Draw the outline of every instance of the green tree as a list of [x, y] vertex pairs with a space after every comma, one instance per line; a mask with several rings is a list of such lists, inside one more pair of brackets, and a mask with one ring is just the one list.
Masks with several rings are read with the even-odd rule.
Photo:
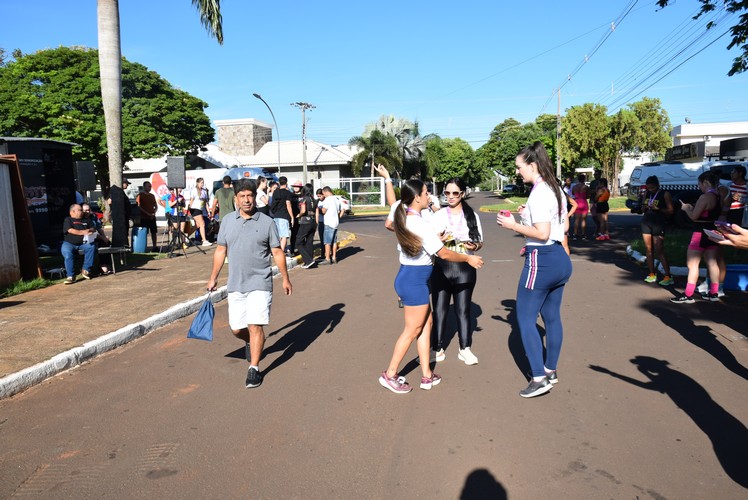
[[363, 170], [364, 165], [368, 163], [372, 165], [377, 164], [381, 164], [385, 165], [390, 173], [394, 173], [401, 178], [402, 166], [402, 160], [400, 148], [397, 141], [394, 137], [379, 130], [372, 130], [368, 136], [358, 136], [354, 137], [349, 140], [349, 145], [356, 146], [361, 150], [352, 158], [352, 170], [354, 175], [359, 176]]
[[412, 122], [403, 118], [397, 118], [393, 115], [382, 115], [377, 121], [366, 125], [362, 137], [369, 137], [372, 132], [376, 130], [382, 132], [387, 135], [394, 137], [397, 142], [400, 153], [401, 161], [403, 169], [403, 177], [408, 177], [420, 172], [420, 168], [425, 150], [425, 143], [423, 139], [420, 135], [418, 122]]
[[[487, 174], [491, 171], [497, 171], [511, 178], [515, 178], [515, 158], [521, 149], [540, 139], [551, 152], [554, 141], [547, 133], [542, 126], [537, 123], [528, 123], [523, 125], [513, 118], [509, 118], [494, 128], [489, 137], [489, 141], [480, 148], [476, 154], [478, 164], [483, 172]], [[555, 117], [553, 117], [554, 123], [554, 136], [555, 134]]]
[[[97, 165], [99, 180], [104, 184], [107, 177], [107, 139], [102, 110], [97, 50], [91, 49], [62, 47], [27, 55], [17, 54], [18, 58], [0, 68], [0, 134], [27, 137], [44, 137], [77, 143], [72, 152], [77, 159], [92, 161]], [[204, 110], [207, 104], [183, 91], [175, 88], [156, 73], [139, 64], [122, 59], [124, 134], [122, 157], [127, 160], [133, 157], [156, 157], [166, 154], [179, 155], [195, 151], [214, 140], [214, 131]]]
[[[721, 0], [724, 7], [728, 12], [737, 13], [742, 12], [738, 22], [729, 30], [733, 38], [726, 48], [729, 50], [736, 46], [741, 51], [737, 57], [733, 60], [733, 64], [727, 76], [731, 76], [744, 72], [748, 69], [748, 1], [744, 0]], [[719, 0], [699, 0], [702, 4], [700, 11], [693, 19], [697, 19], [703, 15], [714, 10], [719, 2]], [[661, 7], [667, 6], [672, 0], [657, 0], [657, 4]], [[711, 22], [706, 25], [707, 30], [716, 27], [715, 23]]]
[[599, 158], [599, 154], [604, 148], [610, 132], [606, 107], [598, 104], [587, 103], [580, 106], [574, 106], [569, 109], [562, 123], [562, 131], [558, 146], [560, 157], [569, 169], [573, 170], [574, 166], [582, 157], [589, 156]]
[[453, 139], [442, 139], [442, 156], [436, 169], [433, 176], [437, 182], [443, 182], [454, 177], [459, 177], [463, 179], [467, 185], [472, 185], [476, 180], [476, 173], [474, 169], [474, 151], [469, 143], [459, 138]]
[[637, 136], [636, 147], [641, 151], [664, 154], [666, 149], [672, 146], [672, 139], [670, 135], [672, 127], [668, 114], [661, 106], [661, 101], [657, 98], [651, 98], [645, 97], [640, 100], [629, 105], [629, 109], [635, 114], [638, 119], [641, 130], [641, 135]]
[[[109, 177], [110, 185], [121, 185], [123, 160], [122, 153], [122, 85], [119, 12], [117, 0], [97, 0], [97, 12], [99, 55], [99, 63], [101, 68], [100, 85], [106, 131]], [[200, 15], [201, 22], [211, 36], [215, 37], [219, 44], [223, 44], [222, 21], [220, 10], [220, 0], [192, 0]]]

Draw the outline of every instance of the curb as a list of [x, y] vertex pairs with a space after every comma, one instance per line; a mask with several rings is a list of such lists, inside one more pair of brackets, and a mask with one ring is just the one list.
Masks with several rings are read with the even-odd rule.
[[[97, 338], [82, 345], [63, 352], [45, 361], [6, 376], [0, 379], [0, 399], [8, 398], [42, 382], [47, 379], [77, 366], [98, 356], [146, 335], [155, 330], [196, 312], [205, 300], [206, 294], [202, 295], [173, 306], [166, 310], [136, 323], [131, 324]], [[210, 298], [213, 303], [219, 302], [227, 297], [227, 288], [225, 285], [210, 294]], [[298, 256], [293, 258], [285, 258], [289, 270], [299, 266], [302, 257]], [[356, 235], [350, 232], [347, 237], [339, 243], [341, 248], [356, 240]], [[273, 278], [279, 274], [277, 266], [272, 266]]]

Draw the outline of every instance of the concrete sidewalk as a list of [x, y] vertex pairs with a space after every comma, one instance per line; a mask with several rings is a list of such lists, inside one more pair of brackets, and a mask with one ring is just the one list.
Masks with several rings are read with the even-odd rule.
[[[192, 314], [198, 309], [207, 296], [205, 289], [212, 265], [215, 246], [205, 248], [205, 253], [194, 247], [187, 248], [185, 256], [152, 260], [139, 267], [124, 266], [114, 275], [95, 277], [91, 281], [80, 280], [72, 285], [60, 284], [0, 300], [0, 399], [16, 394], [54, 375], [144, 335], [179, 318]], [[339, 239], [342, 247], [355, 239], [354, 235], [340, 230]], [[224, 285], [210, 296], [214, 302], [224, 299], [227, 291]], [[300, 264], [300, 257], [286, 258], [289, 270]], [[219, 283], [225, 283], [227, 266], [223, 267]]]

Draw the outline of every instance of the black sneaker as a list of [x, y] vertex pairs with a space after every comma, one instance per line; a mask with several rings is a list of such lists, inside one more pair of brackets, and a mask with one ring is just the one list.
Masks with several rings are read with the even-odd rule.
[[720, 300], [718, 293], [709, 293], [701, 297], [705, 299], [705, 300], [715, 302], [719, 302]]
[[555, 371], [550, 372], [546, 372], [546, 377], [550, 383], [554, 385], [558, 382], [558, 378], [557, 371], [553, 370]]
[[681, 304], [692, 304], [696, 301], [693, 298], [688, 296], [684, 294], [681, 294], [680, 296], [669, 299], [672, 303]]
[[254, 368], [250, 368], [248, 371], [246, 381], [246, 388], [254, 388], [259, 386], [262, 384], [263, 378], [261, 374], [258, 370]]
[[541, 381], [537, 382], [531, 379], [529, 385], [524, 389], [519, 392], [519, 396], [526, 398], [530, 398], [538, 396], [546, 393], [550, 391], [553, 387], [551, 383], [546, 376]]

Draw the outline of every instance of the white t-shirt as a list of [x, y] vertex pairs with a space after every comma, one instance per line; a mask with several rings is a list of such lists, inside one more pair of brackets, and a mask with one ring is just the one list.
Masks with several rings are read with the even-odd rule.
[[189, 208], [194, 209], [202, 210], [204, 209], [209, 198], [207, 190], [204, 187], [201, 191], [195, 186], [190, 189], [186, 198], [190, 200], [190, 204]]
[[[391, 207], [388, 215], [386, 219], [394, 223], [394, 216], [396, 209], [401, 205], [401, 200], [397, 200]], [[421, 210], [421, 214], [424, 220], [431, 221], [431, 219], [435, 213], [430, 210], [429, 208]]]
[[425, 266], [433, 264], [433, 257], [444, 245], [436, 234], [432, 225], [421, 217], [413, 215], [406, 217], [406, 228], [413, 233], [422, 239], [422, 248], [420, 253], [414, 257], [409, 256], [403, 252], [398, 244], [399, 255], [399, 261], [402, 265]]
[[[446, 245], [449, 249], [462, 253], [473, 254], [474, 252], [468, 250], [458, 242], [465, 242], [470, 240], [469, 231], [466, 219], [462, 211], [458, 214], [448, 206], [442, 208], [431, 216], [430, 222], [438, 235], [445, 230], [452, 235], [457, 244], [453, 245], [450, 244]], [[476, 213], [476, 222], [479, 234], [482, 242], [483, 237], [482, 228], [479, 218]]]
[[264, 190], [258, 188], [256, 192], [256, 196], [255, 200], [257, 208], [262, 208], [268, 205], [264, 201], [263, 203], [262, 198], [267, 196]]
[[336, 196], [332, 195], [326, 197], [320, 204], [320, 208], [326, 209], [324, 216], [324, 223], [325, 227], [329, 227], [334, 229], [339, 226], [339, 214], [341, 210], [340, 204]]
[[[526, 244], [538, 246], [551, 245], [557, 242], [563, 242], [565, 230], [564, 229], [567, 215], [566, 202], [564, 195], [561, 192], [561, 216], [559, 221], [558, 203], [552, 189], [547, 183], [540, 181], [533, 187], [527, 201], [525, 208], [520, 215], [521, 223], [527, 226], [531, 226], [537, 223], [550, 222], [550, 233], [547, 241], [526, 237]], [[562, 190], [558, 186], [557, 189]]]

